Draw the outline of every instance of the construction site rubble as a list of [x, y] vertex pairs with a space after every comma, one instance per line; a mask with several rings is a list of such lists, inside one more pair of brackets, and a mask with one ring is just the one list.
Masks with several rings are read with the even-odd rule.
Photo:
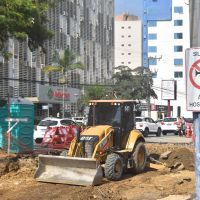
[[[29, 156], [23, 157], [5, 157], [1, 156], [0, 163], [0, 199], [19, 200], [17, 199], [23, 200], [42, 199], [46, 200], [50, 199], [61, 200], [72, 200], [76, 199], [93, 200], [135, 200], [148, 199], [155, 200], [159, 199], [166, 200], [189, 200], [194, 192], [195, 176], [194, 169], [193, 146], [188, 147], [173, 145], [146, 144], [148, 152], [148, 156], [160, 162], [154, 164], [157, 166], [163, 166], [159, 169], [151, 168], [147, 168], [145, 172], [137, 175], [132, 175], [128, 173], [125, 174], [122, 180], [118, 181], [109, 181], [105, 179], [101, 185], [93, 187], [89, 186], [85, 187], [79, 186], [73, 186], [58, 184], [41, 183], [37, 182], [33, 179], [34, 173], [37, 167], [37, 157]], [[0, 155], [4, 155], [1, 151]]]

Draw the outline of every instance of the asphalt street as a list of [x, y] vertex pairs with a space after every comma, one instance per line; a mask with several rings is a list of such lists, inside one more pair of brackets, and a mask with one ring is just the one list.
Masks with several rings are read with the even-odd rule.
[[159, 137], [158, 137], [154, 135], [150, 135], [147, 137], [145, 137], [145, 141], [148, 143], [161, 143], [165, 144], [163, 143], [180, 144], [178, 143], [183, 144], [188, 144], [193, 143], [192, 138], [188, 138], [184, 136], [180, 136], [182, 137], [172, 134], [168, 134], [166, 135], [162, 135]]

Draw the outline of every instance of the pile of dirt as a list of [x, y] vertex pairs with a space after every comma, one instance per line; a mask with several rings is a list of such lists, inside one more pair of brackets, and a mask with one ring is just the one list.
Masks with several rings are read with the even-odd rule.
[[[104, 178], [101, 185], [93, 187], [89, 186], [84, 187], [60, 184], [46, 183], [37, 182], [33, 177], [37, 164], [37, 159], [29, 156], [30, 157], [4, 158], [4, 164], [1, 158], [0, 160], [0, 171], [3, 171], [4, 175], [0, 175], [0, 199], [21, 200], [27, 200], [40, 199], [47, 200], [51, 199], [58, 200], [71, 200], [75, 199], [96, 200], [139, 200], [143, 199], [146, 200], [150, 199], [152, 200], [161, 199], [170, 195], [190, 195], [194, 193], [195, 185], [195, 175], [194, 171], [183, 170], [176, 172], [176, 171], [172, 173], [169, 168], [165, 168], [164, 170], [154, 170], [150, 169], [140, 174], [135, 175], [126, 173], [120, 181], [109, 181]], [[192, 145], [191, 149], [186, 146], [173, 145], [169, 144], [146, 144], [148, 155], [153, 155], [157, 156], [159, 161], [166, 163], [167, 167], [171, 167], [178, 162], [182, 163], [186, 169], [190, 169], [191, 163], [195, 162], [189, 159], [193, 157]], [[160, 155], [167, 151], [171, 151], [167, 158], [161, 161]]]
[[27, 157], [29, 158], [21, 157], [23, 158], [15, 157], [2, 157], [4, 158], [0, 158], [0, 177], [6, 174], [13, 173], [18, 173], [24, 174], [28, 176], [30, 176], [31, 172], [35, 171], [37, 164], [37, 160], [35, 158]]
[[193, 171], [194, 171], [195, 166], [194, 161], [194, 156], [192, 152], [189, 149], [185, 148], [174, 149], [170, 154], [169, 152], [168, 158], [164, 159], [161, 159], [161, 161], [165, 163], [167, 167], [173, 169], [177, 167], [175, 166], [182, 166], [182, 169]]

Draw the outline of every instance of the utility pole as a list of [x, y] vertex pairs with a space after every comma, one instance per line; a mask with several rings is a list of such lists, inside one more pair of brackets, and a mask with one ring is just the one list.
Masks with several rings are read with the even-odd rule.
[[[200, 1], [198, 0], [193, 0], [189, 2], [190, 10], [190, 38], [191, 48], [194, 47], [200, 47], [200, 20], [199, 22], [200, 14]], [[196, 195], [195, 200], [200, 199], [200, 112], [193, 112], [194, 126], [195, 144], [195, 163], [196, 181]]]
[[[150, 96], [151, 98], [150, 91], [150, 85], [149, 78], [151, 77], [148, 77], [147, 89], [147, 103], [148, 113], [148, 117], [151, 117], [151, 107]], [[152, 60], [158, 60], [162, 59], [162, 55], [159, 57], [154, 56], [156, 57], [149, 56], [151, 57], [148, 57], [148, 70], [149, 68], [149, 61]], [[146, 75], [148, 76], [148, 74]]]

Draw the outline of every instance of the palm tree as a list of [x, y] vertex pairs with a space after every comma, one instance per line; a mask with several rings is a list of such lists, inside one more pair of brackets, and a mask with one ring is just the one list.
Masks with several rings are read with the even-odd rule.
[[[64, 91], [64, 86], [67, 82], [66, 77], [66, 73], [72, 70], [77, 69], [84, 69], [84, 67], [83, 63], [79, 61], [75, 63], [76, 57], [69, 49], [65, 49], [63, 53], [61, 54], [57, 51], [54, 52], [53, 59], [53, 64], [50, 66], [46, 66], [42, 69], [44, 73], [56, 72], [60, 72], [62, 73], [62, 77], [59, 80], [59, 84], [60, 82], [63, 86], [63, 93]], [[63, 96], [63, 108], [64, 109], [64, 94]], [[62, 117], [64, 118], [64, 110], [63, 111], [63, 113]]]

